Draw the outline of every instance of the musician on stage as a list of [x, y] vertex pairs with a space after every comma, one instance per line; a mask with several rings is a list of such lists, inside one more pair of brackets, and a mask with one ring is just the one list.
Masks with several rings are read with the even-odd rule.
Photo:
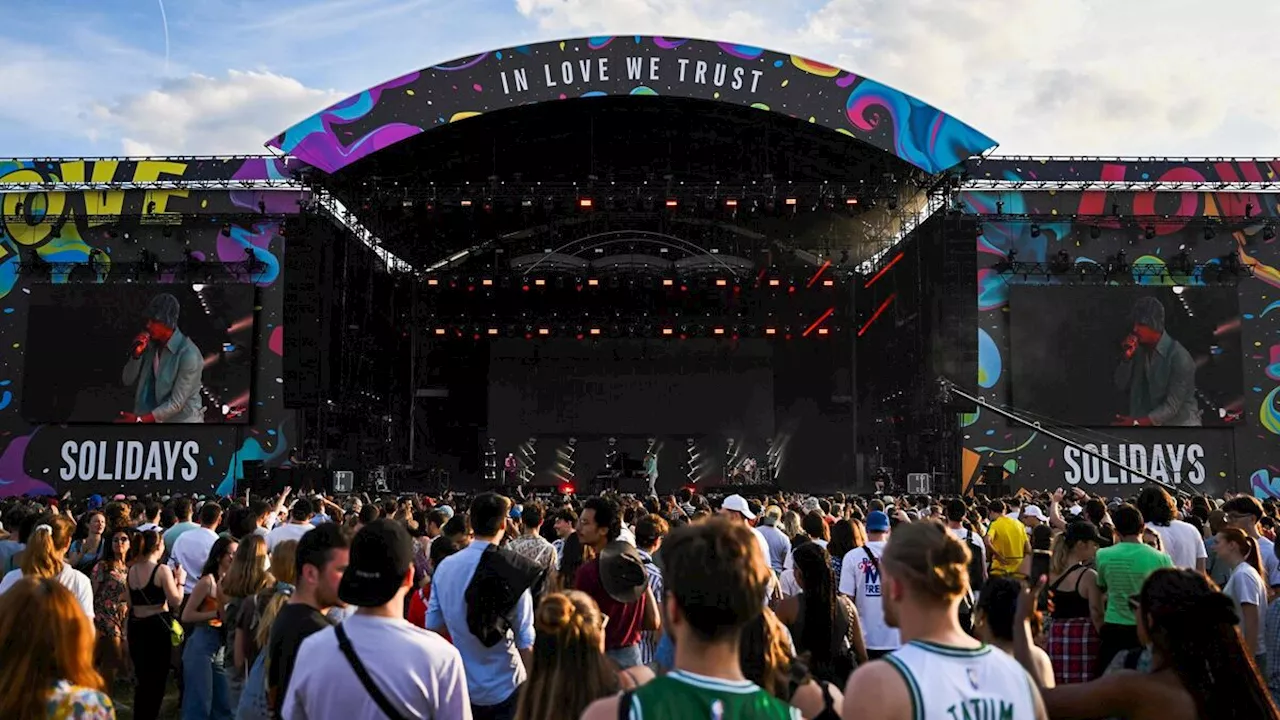
[[514, 487], [520, 484], [519, 468], [517, 460], [513, 453], [509, 453], [504, 460], [504, 484], [508, 487]]
[[656, 485], [659, 473], [657, 453], [649, 452], [645, 457], [644, 462], [645, 472], [648, 483], [648, 492], [649, 496], [657, 496]]

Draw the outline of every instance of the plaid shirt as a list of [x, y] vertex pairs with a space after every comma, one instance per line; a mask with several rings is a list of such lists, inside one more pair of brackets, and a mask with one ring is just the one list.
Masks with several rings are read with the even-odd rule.
[[[637, 551], [642, 560], [647, 574], [649, 587], [658, 603], [660, 609], [664, 599], [664, 584], [661, 570], [654, 562], [651, 555], [642, 549]], [[660, 631], [646, 631], [642, 633], [640, 647], [642, 665], [652, 665], [655, 661], [655, 652], [660, 636]]]
[[1266, 613], [1264, 622], [1265, 634], [1265, 651], [1268, 658], [1265, 681], [1273, 699], [1280, 702], [1280, 660], [1276, 660], [1280, 657], [1280, 599], [1271, 603]]

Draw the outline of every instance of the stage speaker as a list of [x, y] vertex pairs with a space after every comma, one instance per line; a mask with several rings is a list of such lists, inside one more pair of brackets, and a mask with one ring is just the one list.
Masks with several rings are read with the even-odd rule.
[[328, 390], [331, 334], [329, 305], [333, 255], [329, 248], [340, 241], [330, 223], [312, 214], [305, 213], [288, 219], [289, 226], [288, 247], [284, 259], [283, 286], [283, 344], [284, 380], [283, 398], [286, 409], [312, 408], [324, 400]]
[[982, 483], [974, 490], [992, 498], [999, 498], [1009, 494], [1009, 488], [1005, 481], [1005, 468], [995, 465], [986, 465], [981, 470]]
[[244, 460], [242, 464], [243, 481], [251, 494], [257, 496], [265, 496], [269, 494], [270, 478], [262, 460]]
[[353, 491], [355, 474], [353, 471], [334, 471], [332, 478], [332, 489], [334, 494], [349, 493]]
[[[931, 246], [927, 251], [935, 259], [930, 265], [929, 275], [937, 278], [937, 293], [934, 298], [931, 339], [934, 347], [931, 355], [934, 374], [950, 380], [971, 393], [975, 393], [978, 374], [977, 241], [982, 225], [972, 217], [955, 213], [945, 213], [939, 227], [928, 239]], [[975, 403], [953, 395], [945, 408], [951, 412], [974, 412], [977, 408]]]

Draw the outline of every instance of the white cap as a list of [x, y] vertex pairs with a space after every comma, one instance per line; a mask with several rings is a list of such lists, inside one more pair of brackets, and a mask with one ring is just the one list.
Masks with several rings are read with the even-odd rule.
[[746, 499], [740, 495], [734, 494], [725, 498], [721, 505], [721, 509], [732, 511], [741, 514], [748, 520], [754, 520], [755, 516], [750, 510]]
[[1036, 518], [1042, 521], [1046, 519], [1043, 513], [1037, 505], [1027, 505], [1021, 512], [1021, 517], [1029, 517]]
[[1069, 511], [1072, 516], [1078, 516], [1083, 510], [1083, 506], [1076, 505], [1071, 507]]

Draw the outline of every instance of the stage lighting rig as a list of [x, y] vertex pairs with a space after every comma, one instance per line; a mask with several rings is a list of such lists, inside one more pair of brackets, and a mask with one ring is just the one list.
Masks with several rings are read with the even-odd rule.
[[1268, 224], [1264, 226], [1262, 233], [1263, 240], [1269, 242], [1275, 240], [1276, 234], [1274, 227]]
[[488, 438], [486, 447], [484, 453], [484, 478], [487, 484], [491, 487], [497, 483], [498, 477], [498, 466], [496, 446], [496, 440], [493, 438]]

